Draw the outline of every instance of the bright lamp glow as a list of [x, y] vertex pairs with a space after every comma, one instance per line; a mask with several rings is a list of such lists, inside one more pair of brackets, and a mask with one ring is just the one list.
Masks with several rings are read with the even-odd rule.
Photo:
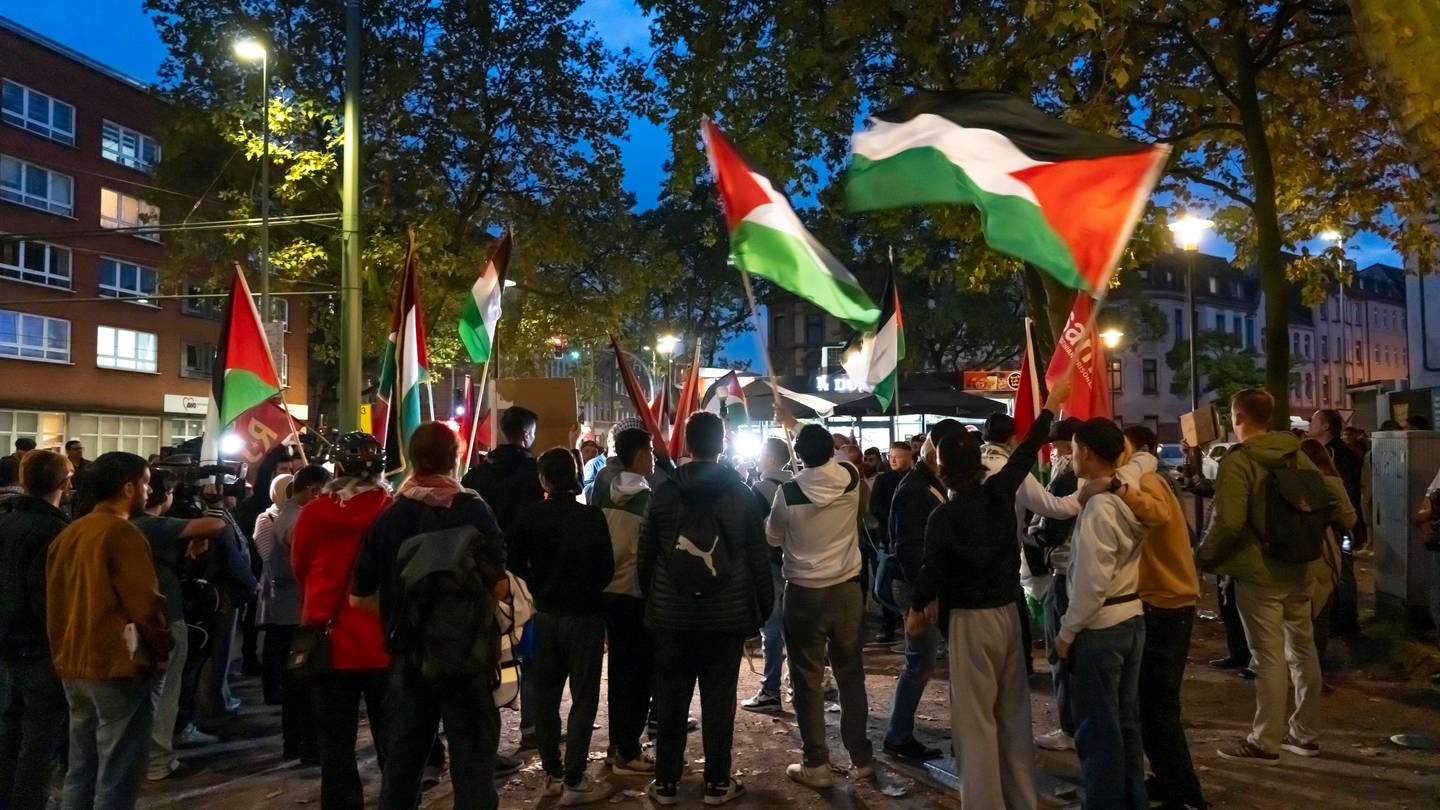
[[1169, 224], [1169, 228], [1173, 234], [1177, 248], [1186, 251], [1196, 251], [1204, 233], [1215, 225], [1212, 221], [1186, 214], [1178, 220]]
[[758, 457], [762, 446], [761, 439], [756, 434], [746, 431], [736, 433], [732, 439], [735, 454], [742, 459], [753, 459]]
[[509, 288], [516, 286], [516, 282], [512, 279], [505, 279], [503, 286], [508, 289]]
[[266, 47], [259, 41], [253, 38], [237, 41], [234, 46], [234, 53], [241, 59], [247, 61], [261, 61], [266, 59], [268, 53]]
[[464, 405], [455, 405], [453, 412], [453, 417], [462, 417], [466, 414], [466, 409]]
[[1124, 332], [1111, 328], [1099, 333], [1099, 336], [1102, 340], [1106, 348], [1113, 349], [1118, 346], [1120, 341], [1124, 337]]
[[219, 445], [221, 453], [226, 456], [234, 456], [241, 452], [244, 448], [244, 441], [240, 436], [234, 433], [225, 433], [220, 439]]
[[671, 355], [679, 349], [681, 339], [673, 335], [665, 335], [657, 339], [657, 351], [666, 355]]
[[1342, 240], [1342, 236], [1339, 231], [1333, 229], [1322, 232], [1319, 236], [1320, 239], [1327, 242], [1334, 242], [1338, 243]]

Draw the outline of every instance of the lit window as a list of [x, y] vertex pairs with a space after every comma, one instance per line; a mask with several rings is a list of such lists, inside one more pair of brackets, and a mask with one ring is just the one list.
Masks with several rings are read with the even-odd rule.
[[73, 215], [73, 181], [70, 176], [7, 156], [0, 156], [0, 199], [49, 212], [69, 216]]
[[23, 240], [9, 240], [0, 238], [0, 277], [64, 289], [71, 289], [71, 249], [43, 242]]
[[1108, 361], [1108, 375], [1112, 393], [1123, 393], [1123, 374], [1122, 361], [1117, 359]]
[[66, 320], [0, 309], [0, 357], [28, 360], [56, 362], [70, 362], [70, 323]]
[[[158, 222], [160, 213], [156, 207], [135, 197], [112, 190], [102, 188], [100, 226], [107, 228], [133, 228]], [[134, 232], [132, 235], [153, 241], [160, 241], [160, 234], [153, 232]]]
[[107, 297], [138, 299], [140, 303], [153, 304], [149, 299], [157, 293], [157, 274], [154, 269], [102, 256], [99, 263], [99, 290], [101, 295]]
[[6, 123], [68, 145], [74, 145], [74, 106], [9, 80], [3, 80], [3, 100], [0, 104], [0, 117]]
[[185, 340], [182, 344], [182, 364], [180, 372], [182, 377], [193, 378], [208, 378], [212, 375], [217, 348], [214, 344], [189, 342]]
[[110, 121], [105, 120], [102, 127], [101, 153], [105, 158], [148, 173], [160, 159], [160, 148], [154, 139]]
[[105, 326], [98, 326], [97, 331], [97, 367], [156, 373], [158, 367], [157, 339], [155, 334]]

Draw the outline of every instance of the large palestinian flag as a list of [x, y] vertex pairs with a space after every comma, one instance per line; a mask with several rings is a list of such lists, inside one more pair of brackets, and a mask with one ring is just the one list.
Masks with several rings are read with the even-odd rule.
[[887, 274], [886, 286], [882, 298], [882, 313], [875, 331], [863, 334], [859, 351], [847, 357], [842, 365], [856, 390], [872, 392], [882, 412], [888, 410], [896, 395], [899, 363], [905, 356], [903, 324], [894, 271], [892, 267]]
[[763, 277], [809, 301], [860, 331], [874, 326], [880, 311], [848, 270], [807, 231], [783, 195], [777, 191], [769, 178], [754, 167], [708, 118], [702, 122], [702, 133], [730, 235], [730, 260], [742, 270]]
[[386, 449], [386, 476], [395, 477], [406, 471], [406, 450], [410, 436], [422, 419], [422, 384], [428, 381], [428, 355], [420, 301], [418, 251], [412, 238], [393, 304], [389, 334], [382, 358], [376, 405], [377, 437]]
[[492, 249], [463, 306], [458, 328], [461, 339], [473, 363], [484, 363], [492, 359], [495, 331], [501, 315], [501, 301], [512, 244], [512, 233], [507, 229]]
[[985, 237], [992, 248], [1038, 266], [1068, 286], [1094, 293], [1105, 287], [1169, 155], [1168, 146], [1141, 144], [1086, 131], [1044, 114], [1022, 98], [996, 92], [967, 91], [946, 93], [917, 93], [896, 107], [874, 115], [868, 128], [854, 136], [846, 192], [849, 204], [855, 211], [934, 203], [971, 203], [980, 209]]
[[229, 428], [241, 414], [281, 392], [275, 364], [248, 284], [240, 268], [236, 265], [212, 374], [213, 401], [211, 411], [216, 415], [215, 423], [219, 432]]

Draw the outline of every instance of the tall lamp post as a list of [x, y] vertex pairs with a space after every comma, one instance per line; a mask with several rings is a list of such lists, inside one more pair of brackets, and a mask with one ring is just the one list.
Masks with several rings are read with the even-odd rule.
[[672, 335], [665, 335], [657, 338], [656, 350], [667, 359], [665, 385], [666, 391], [673, 383], [673, 362], [675, 353], [679, 350], [681, 342], [679, 337]]
[[1168, 225], [1173, 234], [1177, 248], [1186, 254], [1186, 307], [1188, 311], [1187, 326], [1189, 341], [1189, 361], [1191, 404], [1192, 411], [1199, 409], [1199, 380], [1197, 360], [1197, 315], [1194, 298], [1194, 286], [1195, 258], [1203, 234], [1215, 225], [1211, 220], [1185, 215]]
[[1339, 381], [1341, 407], [1348, 407], [1348, 365], [1351, 348], [1348, 339], [1347, 329], [1349, 317], [1346, 307], [1345, 290], [1344, 242], [1342, 234], [1336, 230], [1327, 230], [1319, 235], [1323, 241], [1334, 243], [1337, 249], [1337, 269], [1338, 297], [1341, 322], [1341, 343]]
[[269, 153], [270, 132], [268, 107], [270, 98], [268, 75], [268, 50], [259, 40], [251, 38], [235, 42], [234, 52], [238, 58], [250, 62], [259, 61], [261, 65], [262, 79], [262, 148], [260, 176], [261, 194], [260, 263], [261, 267], [260, 286], [260, 308], [263, 323], [268, 326], [273, 317], [270, 299], [270, 270], [268, 262], [270, 200], [269, 168], [270, 164]]
[[[1120, 341], [1124, 336], [1124, 332], [1112, 327], [1098, 334], [1107, 350], [1112, 350], [1118, 347]], [[1107, 384], [1110, 390], [1111, 419], [1116, 419], [1116, 387], [1113, 382], [1107, 379]], [[1107, 364], [1114, 361], [1107, 360]]]

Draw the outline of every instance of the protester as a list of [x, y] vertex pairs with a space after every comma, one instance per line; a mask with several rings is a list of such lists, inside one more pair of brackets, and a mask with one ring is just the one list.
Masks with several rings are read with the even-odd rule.
[[[913, 607], [914, 589], [923, 565], [926, 526], [931, 513], [945, 501], [944, 485], [938, 477], [938, 445], [946, 439], [964, 432], [963, 424], [953, 419], [945, 419], [935, 424], [923, 446], [922, 458], [897, 486], [889, 516], [888, 532], [901, 575], [891, 588], [896, 605], [907, 610]], [[916, 739], [914, 735], [916, 711], [930, 677], [943, 639], [936, 622], [913, 626], [906, 624], [905, 663], [897, 679], [889, 724], [882, 746], [887, 754], [914, 761], [922, 761], [940, 757], [943, 752]]]
[[[1050, 571], [1050, 583], [1044, 594], [1042, 628], [1056, 706], [1058, 728], [1034, 738], [1036, 746], [1045, 750], [1060, 751], [1074, 750], [1075, 723], [1070, 699], [1069, 666], [1059, 658], [1055, 642], [1060, 629], [1060, 622], [1069, 604], [1066, 573], [1071, 557], [1071, 542], [1075, 518], [1059, 519], [1037, 516], [1032, 525], [1032, 535], [1044, 554], [1045, 567]], [[1078, 491], [1079, 482], [1073, 466], [1073, 438], [1075, 430], [1082, 422], [1078, 418], [1070, 417], [1053, 424], [1051, 433], [1053, 457], [1050, 481], [1046, 489], [1052, 496], [1065, 497]]]
[[[294, 476], [283, 472], [270, 479], [270, 503], [255, 519], [252, 542], [254, 558], [260, 561], [259, 590], [253, 608], [257, 627], [264, 625], [263, 616], [269, 611], [268, 600], [273, 587], [271, 580], [275, 546], [275, 522], [281, 510], [289, 499]], [[288, 649], [284, 651], [274, 649], [267, 643], [266, 655], [260, 656], [261, 664], [262, 695], [266, 705], [279, 705], [283, 703], [281, 685]]]
[[107, 452], [89, 464], [78, 500], [80, 516], [55, 538], [47, 554], [45, 611], [49, 643], [56, 674], [61, 678], [69, 708], [69, 745], [63, 799], [65, 808], [127, 808], [135, 805], [145, 773], [153, 720], [151, 697], [157, 671], [164, 667], [172, 643], [149, 546], [143, 534], [128, 519], [143, 511], [149, 495], [150, 472], [143, 457], [129, 453]]
[[300, 619], [301, 595], [291, 564], [295, 524], [302, 509], [319, 495], [331, 478], [330, 474], [323, 466], [312, 464], [296, 472], [290, 486], [291, 494], [275, 518], [273, 528], [274, 544], [265, 560], [265, 582], [262, 587], [263, 613], [258, 617], [266, 632], [261, 663], [278, 671], [281, 702], [282, 760], [299, 760], [302, 765], [318, 765], [320, 761], [313, 713], [303, 684], [296, 682], [293, 673], [284, 665], [292, 645]]
[[784, 632], [794, 687], [795, 713], [802, 740], [803, 762], [787, 767], [787, 775], [796, 782], [820, 790], [832, 785], [829, 750], [826, 740], [823, 674], [828, 659], [838, 685], [841, 708], [841, 735], [858, 779], [874, 779], [873, 748], [867, 736], [868, 702], [860, 643], [865, 601], [861, 575], [863, 563], [856, 528], [862, 514], [862, 479], [858, 468], [847, 462], [836, 462], [834, 448], [822, 426], [806, 425], [796, 438], [794, 448], [804, 469], [777, 491], [766, 526], [766, 539], [783, 552], [782, 572], [786, 583], [783, 611]]
[[[381, 617], [392, 661], [384, 703], [386, 721], [382, 731], [385, 760], [380, 806], [389, 810], [413, 810], [419, 802], [427, 759], [433, 755], [441, 719], [452, 753], [450, 771], [457, 808], [496, 808], [499, 800], [493, 783], [500, 733], [500, 717], [490, 690], [498, 669], [498, 630], [494, 622], [495, 600], [508, 594], [503, 543], [493, 515], [486, 503], [453, 477], [461, 448], [456, 433], [442, 422], [425, 422], [415, 429], [406, 448], [413, 473], [400, 487], [395, 501], [366, 530], [355, 564], [350, 605]], [[443, 591], [437, 573], [456, 572], [456, 559], [465, 559], [473, 576], [447, 578], [456, 589]]]
[[639, 543], [652, 494], [647, 480], [654, 470], [651, 435], [643, 430], [629, 429], [619, 433], [612, 445], [623, 468], [615, 477], [607, 476], [608, 485], [594, 492], [593, 504], [602, 510], [607, 524], [613, 556], [613, 575], [602, 596], [606, 628], [609, 738], [611, 770], [618, 775], [654, 775], [654, 760], [643, 753], [641, 743], [651, 700], [652, 667], [650, 645], [644, 626], [644, 604], [636, 567]]
[[[262, 515], [269, 511], [272, 521], [279, 508], [271, 509], [276, 506], [274, 481], [281, 476], [289, 477], [303, 463], [295, 447], [287, 444], [278, 444], [265, 454], [256, 471], [250, 496], [238, 503], [232, 511], [232, 515], [246, 541], [252, 572], [258, 582], [263, 578], [263, 556], [256, 540], [256, 532]], [[258, 591], [239, 606], [238, 624], [241, 634], [242, 675], [266, 677], [266, 670], [261, 664], [258, 646], [259, 626], [258, 615], [261, 609]], [[268, 703], [271, 690], [279, 686], [272, 672], [266, 694]]]
[[[785, 642], [783, 630], [783, 594], [782, 551], [774, 546], [769, 551], [772, 590], [774, 595], [773, 606], [760, 630], [763, 666], [761, 686], [755, 695], [741, 703], [741, 709], [762, 713], [778, 713], [784, 709], [781, 694], [781, 679], [785, 658]], [[776, 493], [782, 484], [790, 479], [784, 468], [790, 461], [790, 450], [785, 441], [776, 437], [768, 437], [763, 443], [757, 462], [760, 479], [751, 487], [760, 501], [762, 514], [768, 517]]]
[[[700, 688], [704, 758], [704, 802], [713, 806], [726, 803], [744, 794], [744, 786], [731, 772], [737, 683], [744, 642], [763, 623], [762, 607], [773, 604], [763, 520], [754, 496], [731, 468], [717, 463], [724, 446], [724, 424], [716, 415], [698, 411], [687, 418], [684, 434], [693, 459], [655, 490], [639, 549], [637, 568], [646, 599], [646, 627], [652, 632], [655, 670], [666, 675], [656, 680], [656, 777], [647, 790], [651, 799], [663, 807], [678, 804], [678, 785], [684, 770], [687, 714], [697, 680]], [[720, 582], [705, 580], [703, 563], [708, 562]]]
[[[614, 575], [614, 558], [605, 515], [599, 508], [577, 503], [580, 488], [573, 456], [561, 447], [545, 452], [539, 460], [539, 477], [548, 498], [521, 511], [506, 538], [510, 569], [528, 584], [535, 601], [536, 650], [532, 664], [537, 742], [546, 777], [543, 794], [558, 797], [563, 807], [606, 800], [615, 790], [609, 782], [592, 783], [585, 776], [594, 719], [598, 711], [605, 632], [604, 592]], [[571, 705], [565, 728], [565, 754], [561, 760], [560, 700], [568, 679]]]
[[312, 676], [308, 691], [317, 724], [317, 737], [321, 766], [321, 809], [357, 808], [363, 804], [363, 790], [356, 763], [359, 703], [364, 700], [382, 773], [385, 764], [388, 715], [384, 703], [390, 659], [386, 650], [379, 616], [370, 608], [352, 605], [347, 599], [362, 538], [391, 500], [380, 480], [385, 464], [385, 451], [374, 437], [354, 431], [341, 437], [331, 452], [338, 476], [326, 486], [324, 492], [303, 509], [295, 523], [291, 556], [292, 569], [302, 595], [300, 624], [329, 628], [326, 643], [329, 670]]
[[1311, 612], [1316, 652], [1323, 679], [1326, 668], [1325, 664], [1331, 625], [1331, 613], [1338, 595], [1337, 586], [1343, 581], [1342, 546], [1342, 532], [1350, 528], [1357, 520], [1356, 511], [1329, 448], [1316, 439], [1304, 439], [1299, 448], [1325, 477], [1325, 482], [1340, 503], [1340, 518], [1335, 524], [1326, 527], [1321, 559], [1311, 564], [1309, 573]]
[[[91, 462], [84, 458], [84, 448], [81, 440], [73, 439], [66, 442], [64, 446], [66, 456], [72, 466], [73, 475], [77, 481], [82, 477]], [[31, 449], [35, 446], [32, 440]], [[19, 446], [17, 441], [17, 450]]]
[[[903, 478], [913, 467], [913, 455], [907, 442], [900, 441], [891, 445], [888, 468], [878, 472], [871, 480], [870, 514], [877, 546], [884, 553], [893, 553], [889, 532], [889, 518], [895, 490]], [[894, 640], [895, 633], [902, 623], [902, 617], [882, 601], [881, 606], [881, 631], [874, 641], [879, 644], [890, 645]], [[873, 582], [878, 574], [878, 561], [876, 567], [869, 571], [869, 579]]]
[[[1285, 561], [1261, 550], [1310, 538], [1271, 536], [1265, 525], [1273, 504], [1265, 500], [1267, 481], [1280, 468], [1318, 473], [1312, 462], [1299, 451], [1299, 440], [1287, 432], [1269, 430], [1275, 403], [1270, 394], [1259, 389], [1244, 389], [1231, 398], [1231, 423], [1241, 442], [1220, 460], [1211, 524], [1195, 555], [1204, 570], [1235, 576], [1237, 605], [1256, 663], [1256, 713], [1250, 735], [1218, 751], [1223, 758], [1267, 764], [1278, 763], [1280, 748], [1305, 757], [1319, 754], [1319, 706], [1321, 679], [1313, 640], [1307, 563]], [[1339, 501], [1322, 486], [1310, 496], [1327, 499], [1311, 505], [1327, 524], [1340, 518]], [[1287, 662], [1295, 688], [1296, 711], [1285, 722]]]
[[10, 486], [20, 482], [20, 466], [25, 456], [36, 448], [36, 441], [30, 437], [21, 437], [14, 440], [14, 453], [0, 459], [0, 485]]
[[51, 659], [46, 620], [46, 559], [52, 543], [67, 525], [68, 517], [58, 506], [70, 483], [71, 469], [68, 460], [57, 452], [28, 450], [17, 471], [25, 492], [0, 504], [0, 806], [17, 810], [45, 810], [49, 798], [54, 769], [65, 743], [67, 710], [65, 693]]
[[595, 503], [594, 493], [597, 486], [608, 486], [609, 479], [624, 470], [624, 464], [619, 460], [617, 450], [617, 440], [620, 433], [627, 430], [646, 430], [643, 421], [635, 417], [624, 417], [617, 421], [610, 429], [608, 437], [609, 457], [598, 456], [590, 461], [584, 468], [583, 497], [586, 503]]

